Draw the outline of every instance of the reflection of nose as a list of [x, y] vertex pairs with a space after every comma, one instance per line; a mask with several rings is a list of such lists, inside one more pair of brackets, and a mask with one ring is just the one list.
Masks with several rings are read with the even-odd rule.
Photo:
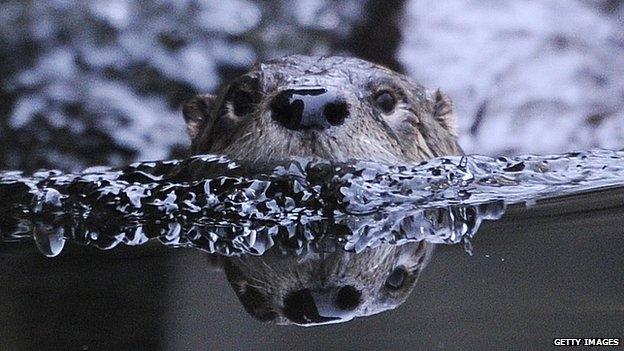
[[323, 88], [304, 88], [300, 89], [290, 89], [280, 92], [273, 100], [271, 104], [272, 118], [288, 129], [295, 130], [301, 130], [312, 129], [321, 130], [342, 124], [349, 113], [347, 105], [343, 98], [339, 97], [337, 93]]
[[293, 322], [299, 324], [310, 324], [327, 323], [353, 319], [356, 308], [361, 304], [361, 293], [352, 286], [339, 287], [317, 290], [304, 289], [293, 292], [287, 295], [284, 300], [284, 315]]

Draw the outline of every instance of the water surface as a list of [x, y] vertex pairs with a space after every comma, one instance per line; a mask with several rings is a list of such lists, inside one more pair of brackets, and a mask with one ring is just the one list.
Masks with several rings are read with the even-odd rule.
[[[315, 349], [319, 347], [336, 347], [444, 349], [481, 347], [548, 348], [555, 337], [621, 337], [624, 318], [622, 222], [624, 167], [622, 152], [596, 150], [587, 152], [496, 159], [480, 156], [438, 158], [419, 165], [388, 166], [370, 163], [334, 164], [316, 160], [302, 160], [262, 167], [217, 156], [198, 156], [187, 160], [138, 163], [121, 169], [99, 168], [71, 174], [48, 170], [29, 175], [16, 172], [0, 173], [0, 194], [2, 198], [2, 284], [0, 296], [4, 303], [0, 314], [8, 327], [1, 332], [2, 347], [17, 348], [228, 348]], [[266, 267], [294, 267], [301, 279], [275, 301], [285, 301], [296, 292], [302, 307], [289, 314], [264, 308], [271, 303], [249, 304], [248, 286], [260, 286], [256, 278], [273, 287], [287, 285], [258, 274]], [[388, 290], [397, 282], [395, 268], [413, 263], [419, 280], [388, 301]], [[332, 309], [340, 291], [348, 285], [364, 292], [364, 276], [376, 294], [361, 293], [355, 308]], [[356, 270], [348, 262], [378, 262], [379, 276]], [[257, 319], [300, 324], [334, 323], [306, 329], [261, 323]], [[329, 274], [326, 266], [334, 267], [343, 274]], [[236, 268], [243, 267], [246, 279], [239, 278]], [[371, 255], [380, 261], [362, 261]], [[369, 317], [351, 318], [377, 312]]]

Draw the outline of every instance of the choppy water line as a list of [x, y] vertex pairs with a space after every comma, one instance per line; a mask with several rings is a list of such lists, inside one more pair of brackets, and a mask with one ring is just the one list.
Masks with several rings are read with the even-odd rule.
[[64, 174], [57, 171], [41, 171], [31, 175], [15, 172], [0, 172], [0, 234], [5, 242], [35, 239], [39, 248], [50, 257], [61, 252], [66, 239], [108, 250], [119, 244], [140, 245], [154, 238], [173, 246], [189, 246], [227, 255], [246, 253], [260, 254], [277, 243], [285, 248], [299, 251], [313, 249], [317, 238], [332, 235], [343, 243], [345, 249], [359, 251], [382, 242], [398, 243], [417, 240], [451, 244], [465, 242], [475, 234], [482, 220], [500, 218], [508, 205], [608, 187], [624, 185], [624, 151], [593, 150], [559, 155], [536, 156], [532, 155], [504, 158], [476, 156], [438, 158], [416, 165], [385, 165], [367, 162], [335, 164], [319, 160], [298, 159], [279, 165], [259, 166], [216, 155], [200, 155], [188, 159], [136, 163], [122, 169], [92, 168], [79, 173]]

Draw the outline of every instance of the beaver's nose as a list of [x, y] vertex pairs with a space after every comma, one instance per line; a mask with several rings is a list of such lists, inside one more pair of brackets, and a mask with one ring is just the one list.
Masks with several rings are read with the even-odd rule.
[[342, 124], [349, 114], [348, 107], [345, 101], [336, 93], [330, 90], [323, 88], [303, 88], [301, 89], [290, 89], [280, 92], [273, 100], [271, 104], [272, 118], [287, 128], [293, 130], [300, 130], [313, 129], [320, 130], [325, 129]]
[[352, 286], [348, 286], [318, 290], [302, 289], [289, 294], [285, 297], [283, 310], [285, 317], [297, 324], [316, 324], [350, 320], [354, 315], [356, 309], [361, 303], [361, 293]]

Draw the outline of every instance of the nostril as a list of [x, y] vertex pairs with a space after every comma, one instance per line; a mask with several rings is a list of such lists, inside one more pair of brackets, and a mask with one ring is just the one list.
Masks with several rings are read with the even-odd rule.
[[341, 125], [347, 117], [349, 113], [347, 104], [344, 102], [335, 102], [333, 103], [329, 103], [324, 107], [323, 113], [328, 122], [333, 126]]
[[286, 127], [295, 130], [299, 128], [304, 109], [304, 102], [299, 99], [292, 99], [292, 94], [288, 91], [282, 93], [275, 98], [271, 104], [272, 118]]
[[360, 305], [361, 301], [361, 293], [356, 289], [352, 286], [347, 286], [340, 288], [336, 296], [336, 305], [339, 309], [346, 310], [352, 310], [356, 308]]
[[322, 130], [342, 124], [349, 115], [348, 105], [340, 95], [336, 91], [323, 88], [304, 88], [300, 89], [289, 89], [282, 91], [275, 96], [270, 106], [272, 119], [276, 121], [283, 126], [292, 130]]

